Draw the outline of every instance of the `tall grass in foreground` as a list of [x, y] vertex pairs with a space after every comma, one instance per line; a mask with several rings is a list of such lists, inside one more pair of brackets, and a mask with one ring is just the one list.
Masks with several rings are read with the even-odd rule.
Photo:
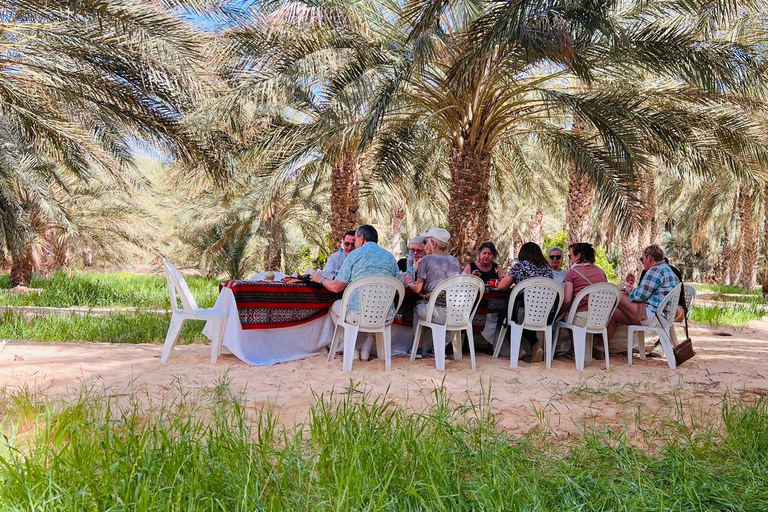
[[[70, 277], [64, 272], [56, 272], [49, 278], [34, 277], [30, 287], [43, 289], [42, 293], [12, 294], [7, 292], [9, 275], [0, 275], [0, 305], [17, 306], [68, 307], [72, 306], [170, 308], [170, 302], [165, 275], [132, 274], [123, 272], [107, 273], [85, 272], [76, 272]], [[212, 307], [218, 295], [218, 280], [196, 276], [184, 276], [200, 307]]]
[[[80, 342], [84, 341], [116, 343], [163, 343], [170, 323], [170, 315], [166, 314], [133, 312], [115, 313], [105, 316], [54, 315], [28, 319], [11, 311], [6, 311], [0, 318], [0, 339], [30, 340], [45, 342], [55, 341], [70, 342]], [[204, 322], [186, 321], [183, 326], [178, 343], [184, 344], [209, 341], [202, 333]]]
[[48, 401], [26, 390], [0, 394], [0, 420], [6, 441], [0, 441], [0, 501], [5, 509], [87, 511], [116, 510], [473, 510], [764, 510], [768, 499], [768, 412], [764, 400], [751, 405], [726, 401], [722, 413], [723, 428], [691, 429], [673, 420], [657, 434], [654, 453], [632, 446], [620, 432], [592, 429], [580, 439], [556, 446], [544, 435], [511, 436], [498, 430], [486, 399], [481, 404], [452, 405], [441, 390], [436, 390], [433, 404], [418, 414], [368, 395], [318, 399], [307, 425], [280, 429], [270, 410], [250, 414], [246, 404], [222, 383], [202, 395], [178, 394], [175, 399], [153, 404], [152, 413], [134, 397], [129, 406], [121, 408], [106, 394], [84, 393], [70, 402]]

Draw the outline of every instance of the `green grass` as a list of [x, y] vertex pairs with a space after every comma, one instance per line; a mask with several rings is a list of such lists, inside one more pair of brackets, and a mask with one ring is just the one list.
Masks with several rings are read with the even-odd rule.
[[762, 299], [762, 293], [760, 288], [751, 289], [751, 290], [735, 285], [720, 285], [706, 284], [692, 283], [699, 293], [727, 294], [732, 295], [753, 295]]
[[[16, 306], [72, 307], [70, 306], [170, 308], [170, 302], [165, 275], [150, 275], [144, 274], [76, 272], [70, 277], [64, 272], [56, 272], [49, 278], [34, 278], [30, 287], [44, 289], [41, 293], [13, 294], [7, 293], [9, 278], [8, 274], [0, 275], [0, 305]], [[218, 280], [195, 276], [184, 276], [199, 306], [204, 308], [212, 306], [218, 295]]]
[[694, 322], [704, 322], [713, 326], [726, 325], [742, 327], [752, 320], [760, 320], [764, 316], [768, 315], [768, 312], [760, 311], [753, 305], [749, 307], [745, 305], [744, 307], [720, 306], [694, 306], [691, 312], [690, 320]]
[[452, 405], [439, 389], [431, 406], [415, 414], [385, 401], [353, 393], [339, 399], [319, 399], [307, 425], [281, 429], [270, 411], [249, 413], [248, 405], [222, 382], [217, 387], [198, 394], [178, 390], [174, 398], [153, 405], [152, 413], [134, 397], [123, 408], [108, 393], [87, 391], [68, 401], [51, 401], [26, 390], [0, 392], [0, 485], [0, 502], [5, 510], [85, 511], [120, 510], [217, 510], [240, 511], [267, 510], [693, 510], [764, 510], [768, 499], [768, 412], [763, 400], [751, 405], [726, 400], [722, 413], [723, 427], [682, 425], [673, 421], [656, 432], [653, 453], [632, 445], [621, 432], [586, 427], [584, 436], [556, 443], [540, 433], [517, 437], [498, 430], [487, 399], [479, 404]]
[[[87, 341], [117, 343], [163, 343], [170, 321], [170, 315], [151, 313], [116, 313], [106, 316], [53, 315], [48, 317], [38, 317], [31, 319], [25, 319], [20, 315], [9, 311], [0, 316], [0, 339], [31, 340], [45, 342], [55, 341], [72, 342]], [[201, 333], [204, 322], [184, 322], [178, 343], [183, 344], [208, 341]]]

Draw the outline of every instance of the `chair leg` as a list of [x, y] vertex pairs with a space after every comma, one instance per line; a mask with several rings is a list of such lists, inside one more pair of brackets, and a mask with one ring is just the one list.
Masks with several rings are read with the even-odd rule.
[[183, 317], [176, 315], [172, 315], [169, 327], [164, 344], [161, 357], [161, 363], [165, 364], [169, 358], [171, 350], [178, 340], [183, 323], [185, 319]]
[[[469, 348], [470, 354], [471, 364], [473, 371], [476, 371], [476, 361], [474, 341], [471, 322], [466, 329]], [[459, 331], [460, 336], [461, 331]]]
[[551, 326], [546, 326], [544, 332], [545, 341], [546, 347], [545, 351], [546, 363], [547, 370], [551, 369], [552, 362], [554, 353], [553, 341], [552, 336], [553, 336]]
[[639, 358], [642, 360], [646, 360], [645, 339], [645, 330], [643, 329], [637, 330], [638, 340]]
[[633, 362], [634, 338], [635, 330], [632, 326], [628, 326], [627, 336], [628, 356], [628, 365], [632, 366]]
[[583, 371], [585, 366], [586, 354], [586, 330], [575, 326], [572, 330], [574, 348], [575, 362], [577, 370]]
[[348, 372], [352, 372], [353, 356], [357, 339], [358, 329], [356, 326], [348, 325], [348, 324], [344, 326], [344, 341], [343, 364], [343, 371]]
[[668, 365], [671, 370], [676, 370], [676, 361], [674, 356], [673, 347], [668, 331], [666, 331], [660, 327], [657, 331], [661, 345], [668, 361]]
[[422, 330], [424, 327], [420, 320], [417, 320], [417, 325], [411, 352], [410, 358], [411, 362], [415, 361], [416, 355], [420, 340]]
[[336, 352], [338, 347], [339, 336], [341, 327], [337, 324], [336, 324], [333, 335], [332, 340], [329, 351], [328, 358], [328, 362], [331, 362], [335, 357]]
[[523, 330], [522, 325], [512, 323], [510, 326], [510, 367], [514, 368], [518, 368], [520, 346]]
[[446, 327], [438, 324], [432, 324], [432, 330], [436, 367], [440, 371], [445, 371], [445, 343]]
[[506, 333], [508, 326], [504, 324], [501, 329], [497, 340], [494, 349], [493, 357], [494, 359], [498, 358]]
[[387, 372], [391, 371], [391, 361], [392, 357], [391, 352], [392, 348], [391, 335], [391, 325], [386, 326], [383, 336], [384, 338], [384, 350], [385, 368]]
[[453, 331], [453, 334], [451, 338], [452, 342], [453, 354], [453, 360], [460, 360], [463, 358], [462, 349], [462, 331]]
[[589, 333], [585, 333], [585, 363], [591, 363], [593, 358], [592, 357], [593, 348], [594, 342], [594, 336]]
[[214, 364], [216, 363], [221, 350], [225, 325], [225, 319], [217, 319], [215, 322], [213, 331], [211, 353], [211, 363]]
[[[377, 355], [377, 359], [382, 361], [385, 360], [385, 337], [384, 332], [376, 332], [375, 335], [376, 347]], [[387, 328], [385, 325], [385, 329]]]
[[602, 333], [604, 344], [604, 348], [605, 360], [606, 370], [610, 370], [609, 355], [609, 345], [608, 341], [607, 328], [604, 328]]

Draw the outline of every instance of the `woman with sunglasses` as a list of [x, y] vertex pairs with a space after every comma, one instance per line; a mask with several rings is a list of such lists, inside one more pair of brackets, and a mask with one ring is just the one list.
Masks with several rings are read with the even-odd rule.
[[483, 243], [477, 248], [477, 259], [466, 266], [463, 273], [474, 275], [481, 278], [486, 285], [492, 280], [498, 280], [503, 272], [494, 260], [498, 255], [497, 250], [492, 242], [488, 241]]
[[564, 285], [565, 278], [568, 271], [563, 268], [563, 250], [559, 247], [552, 247], [548, 252], [548, 261], [553, 273], [553, 278], [562, 285]]

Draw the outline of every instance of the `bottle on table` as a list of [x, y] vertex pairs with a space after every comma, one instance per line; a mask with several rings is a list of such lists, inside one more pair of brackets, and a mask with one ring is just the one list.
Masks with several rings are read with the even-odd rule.
[[406, 273], [412, 276], [415, 276], [415, 256], [413, 252], [410, 252], [407, 258], [406, 263]]

